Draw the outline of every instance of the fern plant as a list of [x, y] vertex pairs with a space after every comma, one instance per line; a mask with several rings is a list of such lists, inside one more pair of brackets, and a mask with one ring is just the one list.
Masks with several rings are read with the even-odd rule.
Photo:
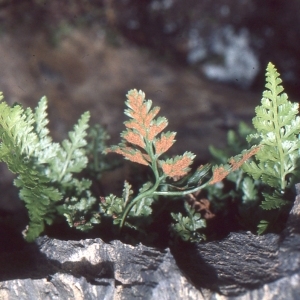
[[[85, 139], [89, 113], [84, 113], [69, 135], [69, 139], [64, 140], [61, 145], [52, 142], [47, 127], [48, 122], [46, 110], [48, 101], [43, 97], [34, 112], [28, 107], [25, 111], [19, 103], [10, 107], [6, 102], [0, 101], [0, 160], [6, 163], [9, 169], [18, 175], [14, 183], [20, 190], [19, 196], [25, 203], [29, 216], [30, 222], [24, 234], [27, 241], [32, 241], [43, 232], [46, 224], [51, 225], [59, 214], [64, 215], [71, 226], [76, 226], [80, 229], [84, 230], [91, 227], [91, 223], [99, 223], [99, 216], [91, 210], [93, 205], [97, 201], [91, 195], [88, 189], [91, 183], [85, 179], [79, 180], [74, 177], [74, 173], [78, 173], [87, 165], [87, 159], [83, 148], [86, 144]], [[1, 100], [4, 98], [1, 93]]]
[[[246, 141], [259, 143], [260, 149], [252, 161], [244, 164], [242, 169], [256, 180], [260, 179], [262, 183], [269, 187], [263, 194], [264, 199], [261, 204], [261, 207], [266, 210], [278, 210], [291, 203], [290, 199], [291, 197], [290, 192], [297, 178], [299, 181], [299, 154], [300, 142], [299, 138], [300, 128], [300, 117], [298, 116], [299, 104], [290, 102], [286, 93], [283, 93], [282, 81], [279, 77], [279, 74], [273, 64], [269, 63], [267, 67], [266, 76], [266, 89], [263, 93], [263, 97], [260, 106], [256, 107], [256, 115], [253, 119], [253, 125], [257, 132], [248, 136]], [[261, 220], [258, 232], [262, 234], [268, 227], [271, 220]], [[276, 222], [275, 218], [272, 222]]]
[[[202, 182], [210, 170], [210, 165], [205, 165], [198, 168], [192, 175], [188, 175], [192, 163], [195, 156], [192, 152], [186, 152], [182, 155], [178, 155], [172, 158], [161, 159], [161, 156], [172, 146], [175, 141], [175, 132], [169, 132], [162, 133], [168, 124], [167, 118], [163, 117], [155, 118], [159, 111], [158, 107], [152, 107], [152, 100], [145, 100], [145, 94], [141, 91], [133, 90], [128, 92], [127, 97], [125, 114], [131, 119], [124, 122], [126, 129], [121, 133], [122, 141], [118, 146], [113, 146], [107, 149], [104, 153], [113, 152], [123, 155], [127, 159], [131, 161], [151, 168], [153, 175], [153, 181], [146, 182], [135, 195], [129, 183], [125, 182], [123, 195], [120, 197], [113, 195], [101, 198], [101, 204], [102, 214], [113, 217], [113, 223], [119, 226], [120, 231], [124, 225], [137, 229], [139, 229], [141, 222], [141, 218], [148, 218], [152, 212], [151, 205], [159, 196], [170, 197], [178, 197], [193, 193], [205, 187], [205, 186], [214, 184], [220, 181], [228, 175], [230, 171], [239, 168], [247, 159], [258, 151], [257, 146], [230, 160], [231, 163], [213, 167], [211, 177]], [[205, 225], [205, 221], [189, 207], [186, 218], [180, 213], [176, 214], [172, 212], [172, 217], [178, 223], [172, 227], [184, 240], [192, 240], [196, 237], [200, 239], [203, 238], [200, 231]]]
[[[180, 211], [176, 210], [171, 212], [171, 216], [175, 222], [171, 226], [172, 231], [186, 241], [198, 241], [205, 238], [201, 230], [207, 225], [201, 215], [185, 202], [184, 196], [206, 189], [212, 194], [221, 192], [219, 186], [225, 177], [236, 186], [228, 195], [241, 198], [247, 204], [258, 199], [260, 190], [263, 190], [262, 208], [269, 211], [279, 210], [291, 202], [289, 194], [294, 183], [299, 176], [299, 144], [300, 120], [298, 114], [298, 104], [291, 103], [283, 92], [279, 75], [273, 65], [269, 64], [267, 70], [267, 91], [264, 92], [261, 106], [256, 108], [256, 117], [252, 120], [257, 133], [249, 133], [246, 140], [252, 145], [249, 150], [239, 151], [246, 146], [237, 144], [237, 136], [231, 131], [228, 136], [229, 145], [242, 154], [227, 159], [232, 153], [210, 147], [211, 152], [220, 159], [221, 164], [213, 167], [209, 164], [201, 166], [191, 173], [191, 168], [195, 155], [188, 151], [183, 154], [168, 158], [165, 153], [175, 142], [175, 132], [163, 132], [169, 123], [165, 117], [157, 117], [159, 107], [152, 107], [152, 100], [145, 100], [145, 95], [142, 91], [132, 90], [128, 92], [125, 113], [130, 119], [124, 122], [126, 129], [121, 133], [122, 141], [119, 145], [104, 149], [103, 154], [113, 152], [123, 155], [126, 159], [149, 168], [152, 172], [151, 179], [143, 184], [138, 191], [134, 191], [131, 185], [125, 180], [122, 196], [110, 195], [102, 198], [99, 204], [91, 192], [91, 181], [77, 176], [85, 169], [98, 179], [101, 172], [108, 167], [100, 153], [107, 138], [106, 133], [99, 127], [92, 128], [89, 135], [90, 145], [86, 143], [89, 117], [89, 112], [83, 114], [67, 139], [60, 144], [54, 143], [49, 135], [47, 113], [47, 99], [43, 97], [34, 111], [29, 108], [25, 109], [19, 104], [11, 106], [0, 100], [0, 160], [6, 163], [11, 171], [17, 174], [14, 184], [20, 189], [20, 196], [28, 210], [30, 222], [24, 233], [26, 240], [32, 241], [44, 231], [45, 225], [51, 225], [55, 220], [64, 217], [70, 226], [82, 230], [86, 230], [99, 223], [102, 216], [110, 218], [120, 231], [125, 227], [140, 231], [154, 220], [153, 211], [154, 205], [164, 208], [167, 203], [182, 203]], [[260, 234], [267, 229], [272, 220], [265, 217], [258, 226]], [[240, 135], [245, 135], [246, 127], [240, 126]], [[167, 201], [167, 196], [173, 199]]]
[[[224, 182], [214, 186], [206, 186], [207, 197], [223, 211], [230, 209], [225, 205], [234, 199], [238, 200], [239, 222], [249, 227], [257, 226], [257, 233], [261, 234], [269, 229], [276, 230], [276, 226], [280, 231], [279, 219], [292, 203], [293, 195], [293, 186], [299, 178], [299, 146], [300, 118], [298, 114], [298, 103], [291, 103], [283, 90], [279, 74], [273, 64], [269, 63], [267, 67], [266, 77], [267, 83], [260, 106], [256, 107], [256, 115], [253, 119], [253, 130], [241, 123], [237, 132], [228, 131], [228, 147], [224, 149], [217, 149], [211, 146], [210, 151], [217, 162], [224, 162], [228, 154], [233, 155], [248, 146], [255, 144], [260, 150], [238, 170], [229, 174]], [[230, 185], [231, 189], [226, 192], [225, 187]]]

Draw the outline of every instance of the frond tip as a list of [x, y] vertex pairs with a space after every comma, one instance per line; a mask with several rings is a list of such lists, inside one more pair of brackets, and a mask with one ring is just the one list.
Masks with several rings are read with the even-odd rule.
[[145, 100], [145, 94], [141, 91], [133, 90], [128, 91], [126, 104], [128, 108], [125, 110], [125, 114], [131, 118], [130, 120], [124, 122], [126, 129], [121, 134], [123, 141], [117, 146], [112, 147], [105, 150], [104, 153], [113, 152], [123, 155], [126, 159], [144, 165], [149, 165], [149, 162], [155, 160], [172, 146], [175, 141], [174, 138], [176, 133], [172, 132], [162, 133], [160, 137], [157, 136], [165, 129], [168, 124], [167, 118], [163, 117], [155, 118], [161, 108], [157, 107], [152, 107], [152, 100]]
[[124, 103], [130, 108], [125, 110], [126, 115], [133, 119], [131, 122], [125, 122], [125, 126], [130, 130], [135, 130], [143, 138], [147, 139], [151, 141], [156, 135], [164, 129], [167, 124], [163, 124], [161, 121], [159, 125], [153, 120], [158, 113], [160, 109], [159, 107], [155, 107], [151, 109], [152, 104], [152, 100], [145, 100], [145, 94], [140, 90], [139, 92], [135, 89], [128, 91], [127, 98], [129, 99]]

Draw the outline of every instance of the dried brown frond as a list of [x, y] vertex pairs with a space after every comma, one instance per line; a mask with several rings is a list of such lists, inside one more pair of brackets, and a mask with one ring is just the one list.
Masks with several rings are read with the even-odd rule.
[[189, 157], [185, 155], [175, 162], [171, 164], [171, 163], [162, 162], [161, 166], [163, 171], [167, 176], [171, 177], [182, 176], [187, 174], [187, 171], [189, 166], [192, 162], [193, 161], [192, 158]]
[[86, 223], [86, 220], [82, 220], [80, 221], [74, 222], [73, 226], [76, 227], [80, 225], [82, 225]]
[[247, 161], [250, 157], [254, 155], [259, 151], [260, 147], [258, 146], [253, 148], [252, 149], [244, 154], [240, 160], [235, 161], [234, 158], [231, 158], [229, 162], [230, 163], [232, 167], [232, 171], [234, 171], [241, 167], [245, 161]]
[[156, 141], [155, 140], [154, 147], [155, 145], [156, 154], [159, 155], [165, 152], [173, 145], [174, 141], [175, 133], [173, 133], [168, 136], [164, 135], [160, 136], [162, 137]]
[[208, 183], [211, 185], [212, 185], [223, 180], [230, 172], [227, 170], [222, 166], [221, 166], [217, 168], [213, 171], [213, 175], [212, 180]]
[[210, 201], [207, 199], [203, 198], [201, 199], [196, 201], [195, 206], [195, 210], [201, 212], [203, 217], [207, 220], [214, 218], [216, 216], [210, 209]]
[[196, 193], [194, 193], [186, 196], [186, 200], [191, 207], [197, 212], [200, 212], [201, 214], [206, 220], [211, 219], [215, 217], [215, 215], [210, 209], [210, 202], [209, 200], [204, 198], [198, 199]]

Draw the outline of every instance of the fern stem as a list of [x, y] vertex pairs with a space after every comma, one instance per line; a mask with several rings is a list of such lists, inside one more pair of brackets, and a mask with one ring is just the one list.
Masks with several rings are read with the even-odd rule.
[[67, 158], [64, 165], [61, 173], [59, 177], [58, 182], [62, 182], [61, 181], [64, 176], [67, 169], [67, 167], [71, 158], [72, 153], [71, 155], [72, 151], [73, 153], [73, 148], [71, 153], [71, 151], [69, 152], [68, 153]]
[[146, 138], [145, 140], [146, 146], [146, 150], [147, 152], [150, 157], [151, 161], [151, 168], [153, 172], [155, 177], [155, 181], [158, 182], [159, 180], [159, 173], [157, 165], [157, 158], [155, 154], [154, 155], [153, 146], [153, 142], [150, 142], [150, 144]]
[[274, 87], [272, 92], [274, 99], [273, 98], [274, 107], [273, 111], [274, 117], [274, 123], [276, 140], [279, 153], [280, 161], [280, 184], [282, 192], [284, 190], [286, 185], [285, 182], [284, 157], [284, 153], [282, 145], [282, 141], [280, 131], [280, 127], [278, 123], [278, 111], [277, 97], [279, 96], [276, 90], [276, 85], [277, 87], [276, 80], [276, 76], [274, 76], [272, 86]]
[[188, 208], [189, 203], [188, 205], [186, 201], [184, 203], [185, 209], [191, 222], [193, 227], [192, 230], [194, 232], [196, 227], [195, 224], [193, 216], [191, 213], [191, 211], [189, 207]]
[[152, 196], [159, 185], [163, 177], [161, 178], [159, 178], [153, 186], [148, 190], [143, 193], [140, 194], [133, 199], [126, 207], [123, 213], [121, 221], [119, 227], [119, 233], [121, 233], [121, 231], [124, 225], [126, 219], [130, 211], [135, 204], [139, 202], [138, 201], [148, 196]]
[[182, 196], [194, 193], [202, 189], [208, 185], [210, 183], [208, 182], [204, 184], [195, 188], [188, 190], [172, 192], [168, 191], [156, 191], [153, 193], [154, 195], [171, 196]]

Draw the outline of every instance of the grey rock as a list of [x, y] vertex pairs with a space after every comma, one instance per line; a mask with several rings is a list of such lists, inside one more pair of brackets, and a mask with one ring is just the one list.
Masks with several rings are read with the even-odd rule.
[[249, 299], [253, 300], [268, 299], [299, 299], [300, 289], [300, 195], [298, 195], [289, 216], [285, 230], [280, 235], [272, 234], [267, 234], [263, 236], [257, 236], [250, 233], [232, 233], [226, 238], [222, 240], [208, 243], [195, 245], [186, 249], [185, 251], [175, 252], [175, 256], [180, 267], [185, 270], [189, 270], [188, 275], [194, 284], [199, 288], [203, 287], [215, 291], [210, 299]]
[[101, 239], [74, 241], [64, 241], [42, 237], [36, 240], [37, 253], [31, 256], [31, 267], [27, 274], [22, 274], [27, 278], [4, 281], [0, 283], [0, 299], [114, 299], [204, 299], [202, 293], [191, 284], [187, 280], [176, 265], [175, 261], [169, 249], [162, 251], [141, 245], [135, 247], [124, 244], [119, 241], [114, 241], [110, 244], [104, 243]]
[[285, 277], [273, 282], [264, 285], [260, 288], [252, 291], [250, 291], [241, 296], [233, 297], [229, 297], [214, 295], [211, 298], [211, 300], [217, 299], [220, 300], [226, 299], [227, 300], [271, 300], [269, 299], [276, 300], [288, 300], [299, 299], [300, 291], [300, 284], [299, 286], [300, 278], [300, 273], [291, 276]]

